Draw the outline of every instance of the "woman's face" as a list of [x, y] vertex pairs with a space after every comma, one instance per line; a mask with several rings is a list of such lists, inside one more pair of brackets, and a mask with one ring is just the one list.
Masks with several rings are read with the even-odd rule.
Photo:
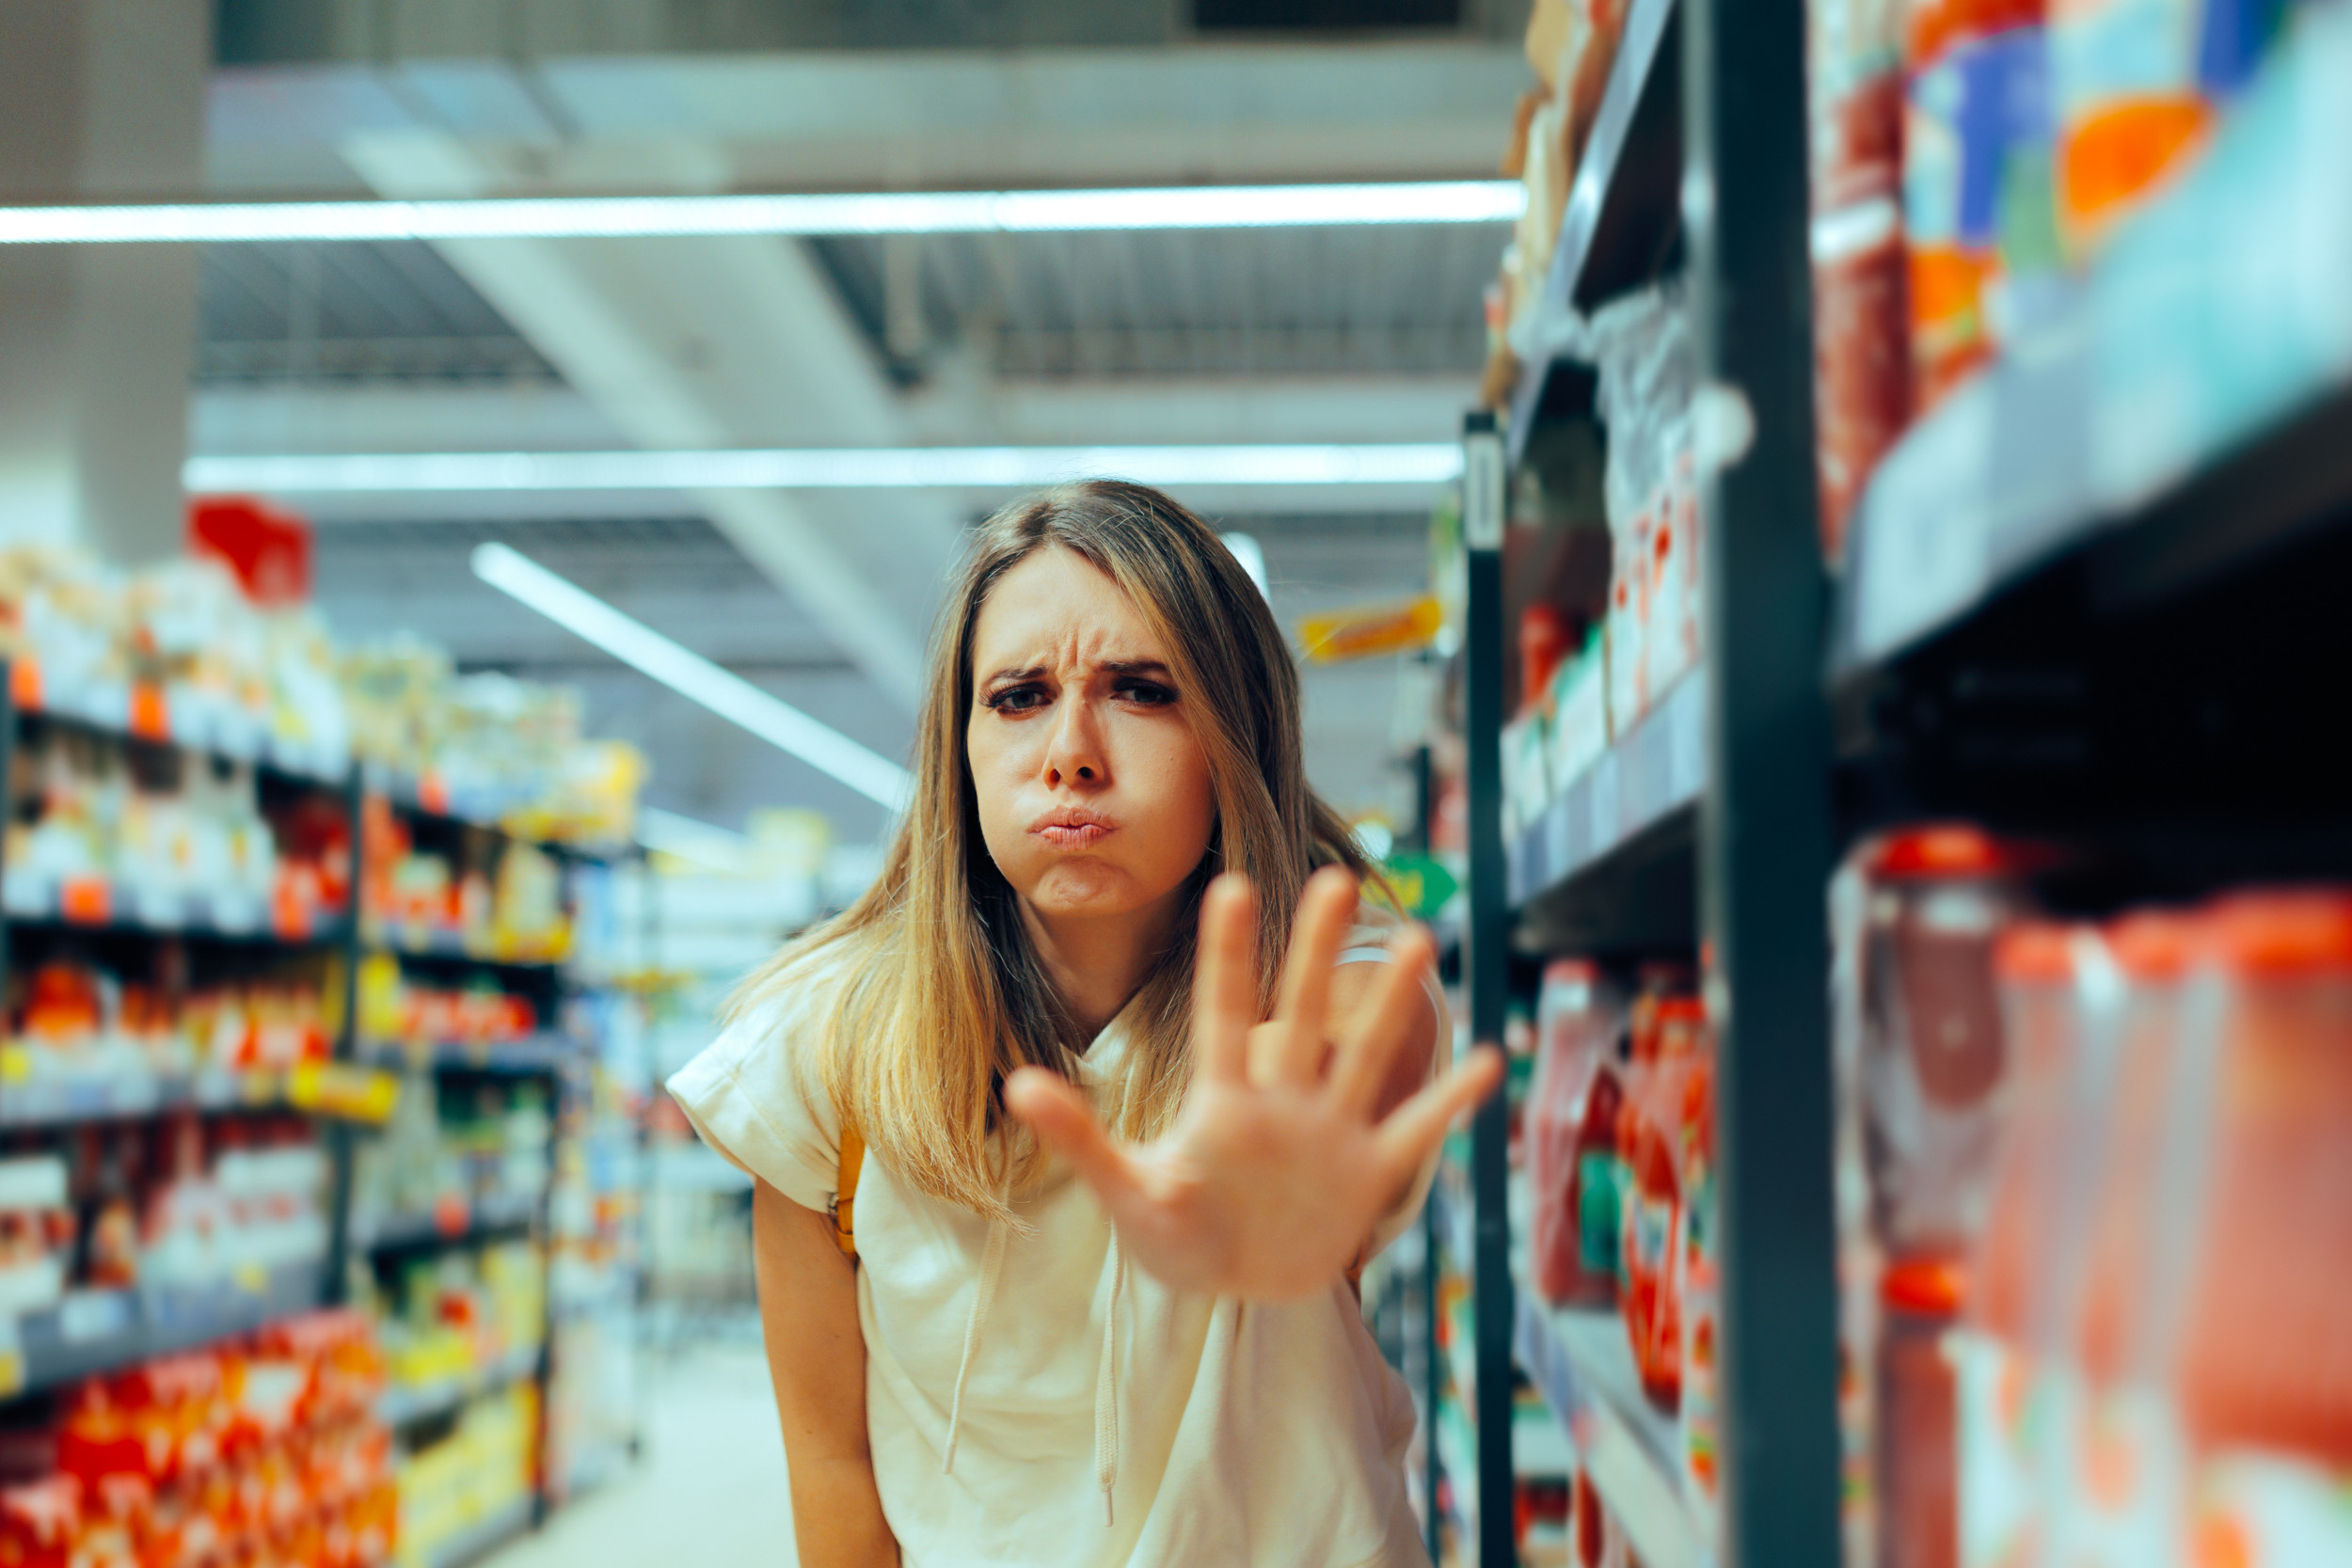
[[1205, 855], [1216, 818], [1209, 767], [1160, 645], [1131, 601], [1109, 578], [1074, 553], [1050, 546], [1034, 552], [997, 579], [975, 625], [967, 752], [984, 841], [1002, 876], [1037, 915], [1049, 921], [1129, 916], [1173, 909], [1185, 881]]

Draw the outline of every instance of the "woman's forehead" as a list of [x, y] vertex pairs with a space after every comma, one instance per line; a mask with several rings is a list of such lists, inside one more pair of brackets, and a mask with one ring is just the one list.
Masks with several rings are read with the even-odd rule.
[[974, 666], [983, 678], [1002, 668], [1157, 661], [1166, 655], [1138, 608], [1110, 578], [1073, 552], [1051, 546], [1035, 552], [997, 578], [981, 608], [974, 634]]

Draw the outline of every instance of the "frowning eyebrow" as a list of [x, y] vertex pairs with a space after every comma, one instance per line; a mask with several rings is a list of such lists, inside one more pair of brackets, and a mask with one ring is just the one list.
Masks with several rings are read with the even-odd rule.
[[[1095, 669], [1115, 675], [1150, 675], [1172, 681], [1172, 673], [1164, 662], [1156, 659], [1103, 660]], [[1032, 680], [1044, 676], [1049, 672], [1043, 664], [1004, 669], [988, 674], [980, 683], [984, 687], [993, 687], [1004, 683]]]

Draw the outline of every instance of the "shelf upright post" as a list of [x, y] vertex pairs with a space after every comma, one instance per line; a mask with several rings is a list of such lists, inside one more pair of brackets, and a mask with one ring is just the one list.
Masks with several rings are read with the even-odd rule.
[[[5, 847], [8, 824], [12, 822], [17, 804], [13, 792], [13, 752], [17, 743], [18, 717], [14, 695], [13, 666], [9, 660], [0, 658], [0, 886], [5, 882]], [[7, 994], [12, 953], [12, 928], [4, 906], [0, 904], [0, 997]]]
[[[1442, 1240], [1434, 1193], [1422, 1212], [1422, 1256], [1420, 1273], [1422, 1401], [1425, 1423], [1422, 1449], [1425, 1546], [1433, 1563], [1440, 1560], [1443, 1512], [1438, 1501], [1444, 1473], [1434, 1428], [1445, 1381], [1444, 1353], [1439, 1341], [1438, 1321]], [[1432, 849], [1431, 821], [1434, 797], [1432, 748], [1425, 742], [1415, 749], [1410, 760], [1415, 803], [1407, 847], [1426, 857]], [[1454, 1041], [1447, 1037], [1435, 1043], [1437, 1051], [1451, 1053]]]
[[[359, 1054], [358, 973], [363, 957], [362, 916], [365, 853], [363, 839], [365, 817], [363, 768], [354, 757], [342, 785], [351, 858], [347, 909], [339, 942], [342, 1024], [333, 1049], [337, 1060], [354, 1062]], [[327, 1276], [322, 1283], [321, 1299], [328, 1305], [342, 1305], [348, 1295], [357, 1127], [336, 1118], [322, 1124], [328, 1144], [330, 1194]]]
[[1699, 363], [1710, 772], [1701, 815], [1701, 903], [1709, 1010], [1720, 1038], [1718, 1114], [1724, 1507], [1722, 1560], [1727, 1565], [1836, 1564], [1840, 1555], [1826, 895], [1831, 859], [1829, 719], [1823, 676], [1827, 594], [1817, 526], [1803, 0], [1686, 0], [1684, 216], [1692, 261]]
[[[1464, 638], [1464, 724], [1469, 864], [1462, 970], [1472, 1042], [1500, 1045], [1503, 1035], [1508, 978], [1508, 909], [1502, 829], [1501, 732], [1502, 714], [1502, 548], [1504, 515], [1504, 446], [1492, 410], [1477, 410], [1465, 418], [1462, 515], [1468, 586]], [[1507, 1094], [1500, 1089], [1474, 1116], [1471, 1125], [1470, 1181], [1475, 1223], [1471, 1287], [1474, 1311], [1478, 1568], [1512, 1568], [1515, 1562], [1512, 1352], [1516, 1300], [1508, 1262], [1507, 1167]]]

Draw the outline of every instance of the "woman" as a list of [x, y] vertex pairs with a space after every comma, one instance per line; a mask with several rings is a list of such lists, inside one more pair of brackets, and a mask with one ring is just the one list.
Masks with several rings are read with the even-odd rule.
[[[1427, 937], [1359, 925], [1358, 851], [1303, 779], [1296, 676], [1263, 599], [1212, 531], [1167, 497], [1134, 484], [1093, 483], [1008, 508], [977, 531], [937, 637], [917, 735], [915, 792], [879, 881], [851, 910], [790, 947], [746, 986], [724, 1035], [669, 1085], [704, 1137], [754, 1177], [755, 1270], [803, 1568], [992, 1565], [1424, 1564], [1400, 1470], [1413, 1407], [1362, 1327], [1349, 1266], [1401, 1229], [1421, 1198], [1444, 1129], [1499, 1079], [1491, 1051], [1430, 1085], [1439, 1024]], [[853, 1218], [853, 1258], [827, 1212], [835, 1202]]]

